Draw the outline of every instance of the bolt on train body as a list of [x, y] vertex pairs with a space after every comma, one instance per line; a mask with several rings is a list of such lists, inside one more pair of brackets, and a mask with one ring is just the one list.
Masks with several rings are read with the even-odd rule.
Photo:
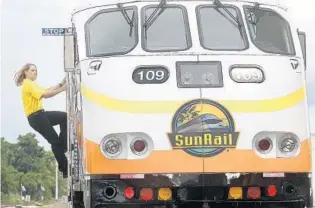
[[126, 1], [94, 5], [75, 11], [72, 16], [72, 34], [64, 37], [65, 68], [68, 83], [67, 100], [70, 158], [69, 194], [70, 206], [87, 208], [102, 207], [114, 208], [171, 207], [251, 207], [254, 203], [258, 207], [312, 207], [311, 178], [311, 152], [305, 77], [306, 63], [306, 37], [285, 9], [279, 6], [247, 1], [199, 1], [195, 0], [161, 1], [148, 0]]

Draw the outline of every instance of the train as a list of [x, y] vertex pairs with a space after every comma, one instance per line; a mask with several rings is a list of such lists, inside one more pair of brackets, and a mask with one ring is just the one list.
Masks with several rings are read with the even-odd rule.
[[246, 0], [111, 0], [89, 5], [74, 11], [71, 17], [71, 34], [64, 35], [64, 69], [68, 82], [67, 97], [69, 169], [68, 183], [69, 197], [69, 207], [78, 208], [140, 208], [233, 207], [308, 208], [313, 207], [312, 178], [312, 150], [306, 87], [306, 34], [294, 21], [287, 9], [279, 5]]

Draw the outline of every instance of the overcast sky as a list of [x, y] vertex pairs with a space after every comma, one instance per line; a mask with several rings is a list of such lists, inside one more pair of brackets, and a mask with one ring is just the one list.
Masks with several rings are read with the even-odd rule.
[[[42, 0], [2, 0], [1, 13], [2, 28], [1, 29], [1, 136], [12, 142], [16, 142], [17, 135], [32, 132], [36, 133], [41, 145], [51, 149], [47, 142], [30, 127], [24, 114], [21, 98], [21, 89], [14, 85], [13, 78], [15, 71], [27, 62], [35, 63], [39, 69], [38, 83], [43, 86], [47, 86], [54, 85], [62, 80], [64, 76], [62, 51], [63, 49], [62, 38], [58, 37], [45, 37], [41, 36], [41, 28], [48, 27], [69, 27], [70, 13], [74, 5], [78, 5], [89, 2], [89, 0], [56, 0], [52, 1]], [[308, 91], [309, 97], [312, 132], [315, 132], [315, 93], [313, 89], [315, 89], [315, 29], [314, 25], [315, 19], [314, 5], [313, 0], [274, 0], [289, 7], [294, 12], [296, 20], [307, 33], [308, 41], [307, 50], [308, 48]], [[58, 95], [52, 99], [44, 100], [43, 104], [46, 110], [65, 110], [65, 93]], [[102, 0], [103, 4], [107, 0]]]

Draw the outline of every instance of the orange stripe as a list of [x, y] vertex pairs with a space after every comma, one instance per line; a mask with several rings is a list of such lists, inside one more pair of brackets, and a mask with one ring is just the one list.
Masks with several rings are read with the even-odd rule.
[[101, 152], [98, 144], [86, 139], [84, 140], [85, 152], [85, 169], [91, 174], [100, 174], [141, 173], [189, 173], [212, 172], [309, 172], [311, 168], [310, 164], [311, 160], [309, 140], [303, 141], [301, 145], [301, 152], [297, 157], [284, 159], [265, 159], [258, 156], [251, 150], [230, 149], [229, 152], [224, 152], [217, 156], [208, 158], [200, 158], [191, 156], [181, 150], [159, 151], [155, 151], [147, 158], [143, 160], [110, 160], [104, 157]]

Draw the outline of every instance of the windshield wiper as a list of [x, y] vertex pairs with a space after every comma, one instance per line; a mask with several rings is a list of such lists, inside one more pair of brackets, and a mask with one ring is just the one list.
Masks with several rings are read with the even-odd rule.
[[[240, 33], [242, 37], [243, 38], [244, 38], [241, 29], [243, 25], [242, 24], [237, 17], [237, 14], [236, 17], [225, 7], [224, 6], [220, 1], [221, 0], [214, 0], [214, 5], [215, 3], [216, 7], [215, 9], [223, 16], [229, 21], [236, 27], [238, 28]], [[218, 9], [221, 8], [235, 21], [231, 21], [231, 19], [229, 18]]]
[[[161, 0], [159, 4], [155, 9], [153, 12], [145, 22], [143, 25], [143, 27], [145, 28], [145, 32], [148, 29], [157, 18], [157, 17], [161, 15], [164, 10], [165, 10], [166, 0]], [[157, 14], [158, 10], [160, 10], [159, 13], [158, 12]]]
[[228, 20], [230, 21], [230, 18], [229, 18], [220, 11], [218, 7], [222, 8], [234, 21], [235, 22], [231, 22], [235, 25], [236, 22], [236, 26], [240, 28], [242, 26], [240, 22], [239, 23], [239, 19], [232, 14], [226, 7], [224, 7], [220, 1], [221, 0], [214, 0], [214, 4], [217, 6], [216, 9], [216, 10]]
[[122, 5], [118, 3], [117, 6], [119, 8], [123, 15], [126, 21], [130, 27], [129, 37], [130, 35], [130, 38], [132, 34], [132, 30], [134, 26], [135, 15], [135, 11], [133, 10], [132, 18], [130, 19], [129, 15], [127, 14], [126, 9], [122, 7]]

